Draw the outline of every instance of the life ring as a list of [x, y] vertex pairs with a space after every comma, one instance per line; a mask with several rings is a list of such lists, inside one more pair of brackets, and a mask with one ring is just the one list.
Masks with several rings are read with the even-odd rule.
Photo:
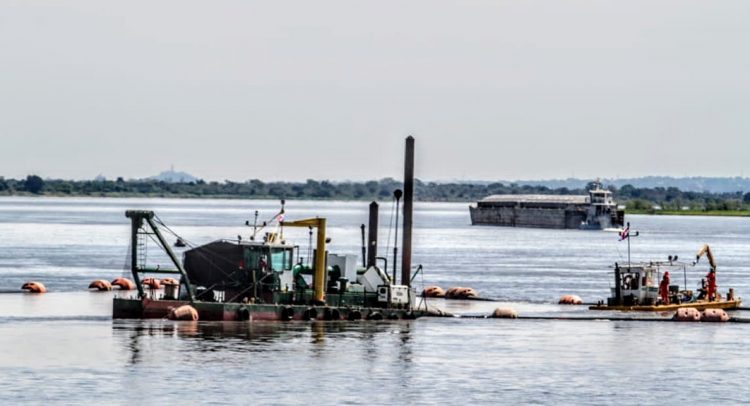
[[632, 277], [631, 275], [627, 275], [623, 278], [622, 283], [622, 289], [627, 290], [631, 290]]

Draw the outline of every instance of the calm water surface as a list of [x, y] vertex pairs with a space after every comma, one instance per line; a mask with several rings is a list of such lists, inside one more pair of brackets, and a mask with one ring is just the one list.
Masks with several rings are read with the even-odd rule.
[[[126, 208], [152, 208], [174, 231], [195, 243], [249, 234], [244, 222], [258, 209], [263, 220], [277, 212], [278, 202], [229, 200], [1, 198], [0, 203], [0, 292], [0, 323], [0, 398], [7, 403], [134, 403], [197, 402], [281, 404], [431, 404], [452, 402], [494, 404], [607, 404], [748, 403], [750, 324], [683, 324], [658, 322], [459, 319], [422, 319], [410, 322], [356, 323], [183, 323], [164, 321], [111, 321], [111, 293], [91, 293], [84, 290], [92, 279], [118, 277], [126, 272], [129, 224], [123, 213]], [[416, 204], [414, 264], [422, 264], [426, 272], [415, 279], [416, 285], [471, 286], [501, 303], [431, 301], [435, 305], [459, 314], [484, 314], [499, 306], [511, 306], [524, 315], [587, 315], [585, 308], [566, 308], [554, 304], [561, 294], [575, 293], [592, 302], [608, 296], [611, 263], [627, 261], [627, 246], [614, 233], [484, 227], [471, 227], [466, 204]], [[669, 254], [691, 259], [703, 243], [709, 243], [717, 256], [720, 289], [733, 286], [740, 296], [750, 297], [750, 219], [732, 218], [632, 216], [628, 218], [641, 233], [632, 246], [633, 260], [663, 259]], [[328, 217], [332, 252], [359, 254], [359, 224], [367, 221], [367, 203], [301, 201], [287, 204], [287, 219], [317, 216]], [[390, 254], [393, 244], [387, 244], [390, 203], [381, 204], [380, 255]], [[24, 281], [42, 280], [51, 292], [45, 295], [13, 294]], [[303, 257], [308, 247], [306, 230], [286, 230], [287, 239], [299, 245]], [[707, 269], [701, 266], [687, 270], [688, 286], [693, 288]], [[153, 249], [148, 260], [159, 263], [166, 259]]]

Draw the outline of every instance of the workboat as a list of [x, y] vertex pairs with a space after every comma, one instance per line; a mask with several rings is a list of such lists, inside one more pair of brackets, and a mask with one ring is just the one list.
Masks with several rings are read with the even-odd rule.
[[[256, 238], [257, 226], [250, 238], [223, 239], [196, 246], [181, 238], [188, 246], [180, 260], [164, 238], [164, 232], [172, 232], [153, 211], [130, 210], [125, 213], [131, 221], [131, 273], [138, 291], [136, 297], [116, 297], [113, 302], [113, 318], [182, 318], [181, 314], [195, 315], [192, 319], [225, 321], [296, 320], [351, 320], [412, 319], [427, 314], [426, 305], [421, 308], [415, 304], [416, 293], [411, 287], [411, 240], [413, 193], [413, 166], [414, 138], [408, 137], [406, 143], [406, 163], [404, 187], [402, 271], [400, 284], [396, 283], [395, 263], [392, 278], [375, 264], [377, 258], [377, 202], [370, 205], [370, 235], [366, 262], [359, 266], [356, 255], [336, 255], [327, 253], [326, 218], [287, 220], [283, 200], [281, 210], [272, 219], [277, 228], [275, 232], [266, 232], [262, 238]], [[311, 241], [314, 228], [317, 234], [316, 243], [311, 262], [306, 264], [300, 256], [299, 247], [286, 241], [282, 230], [289, 227], [309, 228]], [[168, 257], [173, 269], [148, 266], [141, 251], [150, 237]], [[157, 275], [173, 276], [163, 289], [153, 282]], [[178, 313], [174, 310], [187, 308], [189, 312]]]
[[[687, 289], [687, 279], [688, 269], [693, 269], [704, 254], [708, 257], [710, 266], [709, 273], [716, 271], [716, 265], [709, 246], [705, 244], [696, 257], [696, 261], [692, 263], [679, 262], [677, 256], [670, 256], [667, 261], [658, 261], [621, 265], [614, 263], [614, 285], [611, 289], [611, 296], [607, 300], [606, 304], [601, 302], [588, 308], [592, 310], [641, 311], [672, 311], [682, 308], [694, 308], [699, 310], [714, 308], [730, 310], [737, 309], [741, 306], [741, 299], [734, 294], [734, 289], [729, 288], [724, 296], [717, 290], [714, 295], [704, 278], [696, 291]], [[682, 290], [678, 284], [670, 284], [662, 288], [668, 300], [665, 301], [660, 293], [660, 285], [665, 273], [672, 275], [682, 275], [684, 284]]]

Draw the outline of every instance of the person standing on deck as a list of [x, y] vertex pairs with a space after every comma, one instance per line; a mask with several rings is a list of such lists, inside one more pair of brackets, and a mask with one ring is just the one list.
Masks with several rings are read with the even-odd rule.
[[659, 286], [659, 294], [662, 300], [662, 303], [666, 305], [670, 304], [669, 295], [669, 288], [670, 278], [669, 273], [667, 270], [664, 274]]
[[709, 301], [713, 301], [715, 298], [717, 289], [716, 280], [716, 274], [714, 269], [712, 268], [706, 276], [708, 287], [708, 291], [707, 295]]

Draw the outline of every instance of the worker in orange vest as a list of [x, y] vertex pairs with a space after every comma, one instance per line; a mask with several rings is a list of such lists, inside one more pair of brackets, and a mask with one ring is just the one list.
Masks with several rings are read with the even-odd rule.
[[716, 279], [716, 274], [714, 269], [712, 268], [706, 276], [708, 287], [708, 291], [707, 295], [709, 301], [713, 301], [715, 299], [717, 290]]
[[669, 295], [669, 288], [670, 278], [669, 273], [667, 270], [664, 274], [659, 286], [659, 293], [661, 297], [662, 303], [667, 305], [670, 304]]

